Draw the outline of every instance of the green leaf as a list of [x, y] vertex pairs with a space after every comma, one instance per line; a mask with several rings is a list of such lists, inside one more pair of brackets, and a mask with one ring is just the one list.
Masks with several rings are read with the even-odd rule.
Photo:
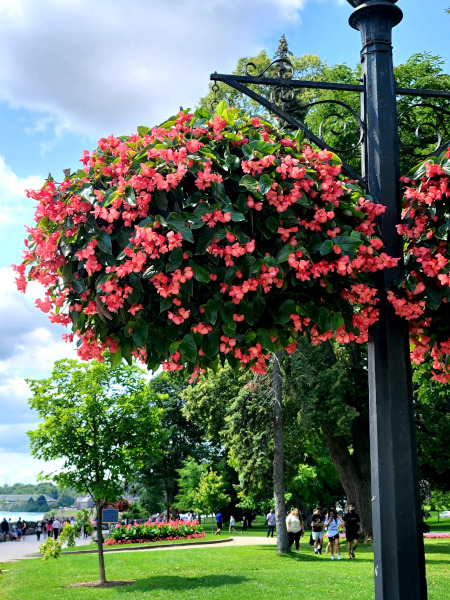
[[167, 192], [164, 190], [159, 190], [157, 189], [152, 192], [152, 203], [160, 210], [164, 211], [168, 211], [168, 201]]
[[194, 241], [193, 235], [191, 229], [186, 225], [186, 220], [177, 213], [170, 213], [167, 219], [167, 224], [174, 230], [181, 233], [184, 240], [193, 243]]
[[115, 186], [112, 188], [108, 189], [105, 193], [101, 202], [101, 206], [106, 208], [111, 205], [113, 201], [117, 199], [118, 195], [117, 187]]
[[170, 252], [169, 258], [167, 266], [168, 271], [170, 272], [174, 271], [180, 267], [183, 260], [183, 249], [180, 247], [176, 248]]
[[270, 334], [268, 330], [260, 327], [257, 331], [257, 338], [263, 349], [269, 352], [275, 352], [276, 350], [271, 338]]
[[244, 155], [247, 160], [252, 160], [254, 155], [254, 151], [253, 150], [248, 144], [242, 146], [242, 150]]
[[340, 247], [344, 255], [349, 255], [354, 254], [356, 250], [361, 244], [361, 240], [360, 236], [356, 237], [344, 236], [335, 236], [333, 239], [333, 243]]
[[247, 203], [247, 196], [244, 194], [239, 194], [237, 204], [239, 211], [245, 215], [250, 209]]
[[242, 177], [240, 181], [240, 185], [245, 187], [251, 192], [258, 192], [258, 183], [256, 179], [250, 175], [248, 174], [247, 174]]
[[194, 278], [198, 281], [204, 283], [208, 283], [210, 280], [209, 275], [209, 271], [203, 267], [192, 261], [190, 261], [190, 265], [194, 273]]
[[133, 328], [132, 336], [133, 340], [137, 347], [143, 347], [148, 337], [148, 327], [146, 321], [140, 318], [138, 318]]
[[112, 369], [116, 368], [121, 364], [122, 360], [122, 354], [120, 346], [117, 351], [109, 354], [109, 361]]
[[209, 247], [216, 236], [215, 228], [204, 228], [199, 238], [196, 249], [196, 254], [200, 255], [205, 254], [207, 247]]
[[130, 186], [126, 186], [124, 197], [124, 199], [128, 204], [132, 206], [136, 206], [136, 197], [134, 189]]
[[83, 184], [82, 189], [80, 195], [82, 198], [91, 204], [94, 204], [96, 198], [94, 193], [93, 186], [89, 184]]
[[211, 185], [212, 194], [214, 198], [217, 202], [221, 203], [225, 201], [225, 187], [223, 183], [217, 183], [219, 182], [212, 180]]
[[223, 116], [223, 113], [227, 111], [228, 107], [228, 104], [223, 100], [221, 101], [220, 101], [215, 110], [215, 114], [220, 115], [218, 116]]
[[323, 242], [320, 248], [320, 253], [323, 257], [324, 256], [328, 254], [333, 250], [334, 244], [332, 240], [328, 239]]
[[197, 358], [197, 347], [194, 338], [191, 334], [186, 334], [183, 339], [179, 347], [181, 353], [185, 360], [189, 362], [195, 362]]
[[280, 307], [277, 313], [275, 321], [276, 324], [283, 324], [287, 323], [290, 319], [290, 315], [295, 313], [295, 302], [289, 299], [283, 302]]
[[202, 338], [201, 347], [203, 351], [208, 358], [213, 358], [219, 354], [219, 350], [221, 333], [219, 329], [215, 329], [206, 335], [203, 335]]
[[273, 144], [269, 142], [254, 140], [250, 141], [250, 146], [254, 151], [265, 155], [269, 154], [273, 154], [280, 148], [280, 144]]
[[253, 330], [249, 330], [246, 335], [245, 340], [246, 344], [249, 344], [253, 342], [256, 338], [257, 337], [255, 332]]
[[204, 307], [206, 318], [207, 316], [208, 322], [212, 325], [216, 324], [218, 312], [223, 302], [219, 299], [210, 299]]
[[295, 134], [294, 139], [298, 146], [301, 146], [305, 136], [305, 132], [303, 130], [299, 129]]
[[261, 194], [265, 194], [271, 189], [272, 181], [268, 174], [263, 174], [260, 179], [259, 182], [260, 192]]
[[273, 216], [269, 216], [265, 222], [267, 228], [274, 233], [278, 232], [277, 231], [280, 226], [279, 219]]
[[232, 221], [235, 222], [243, 221], [245, 220], [245, 216], [240, 212], [236, 210], [229, 206], [223, 208], [223, 212], [226, 213], [230, 213]]
[[108, 235], [106, 231], [102, 230], [100, 230], [97, 236], [98, 246], [100, 250], [106, 254], [112, 254], [112, 245], [110, 236]]
[[287, 261], [289, 257], [292, 253], [295, 253], [295, 247], [290, 244], [286, 244], [286, 245], [282, 247], [276, 258], [276, 262], [281, 263]]
[[138, 126], [137, 129], [138, 134], [143, 137], [144, 136], [149, 134], [151, 130], [148, 127], [144, 126]]

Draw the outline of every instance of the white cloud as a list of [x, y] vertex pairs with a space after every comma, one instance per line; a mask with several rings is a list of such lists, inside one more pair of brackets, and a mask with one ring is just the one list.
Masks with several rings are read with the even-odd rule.
[[4, 158], [0, 155], [0, 242], [9, 238], [10, 228], [12, 225], [16, 226], [21, 225], [25, 222], [31, 223], [33, 208], [33, 202], [26, 198], [25, 189], [38, 189], [43, 184], [43, 177], [31, 175], [25, 178], [18, 177], [6, 163]]
[[[15, 289], [14, 274], [10, 268], [0, 268], [0, 405], [2, 412], [2, 421], [0, 427], [0, 464], [7, 469], [8, 475], [5, 481], [26, 481], [19, 478], [19, 464], [35, 464], [29, 456], [27, 431], [33, 428], [38, 419], [38, 415], [27, 406], [30, 393], [25, 377], [45, 378], [50, 376], [54, 362], [65, 357], [76, 358], [74, 346], [63, 342], [60, 335], [66, 330], [49, 322], [47, 316], [39, 311], [34, 305], [35, 299], [43, 296], [42, 290], [38, 284], [31, 284], [26, 295], [21, 294]], [[30, 471], [35, 475], [44, 468], [40, 464], [38, 468], [24, 467], [24, 473]], [[16, 462], [10, 463], [10, 458]]]
[[210, 73], [216, 70], [223, 72], [233, 68], [239, 55], [257, 52], [269, 36], [277, 40], [286, 24], [298, 21], [307, 0], [211, 0], [207, 3], [196, 0], [147, 1], [137, 0], [99, 0], [95, 3], [90, 0], [15, 0], [15, 3], [0, 1], [0, 96], [14, 107], [22, 107], [42, 114], [36, 128], [49, 127], [52, 117], [60, 129], [99, 135], [128, 132], [140, 124], [153, 124], [161, 121], [178, 109], [180, 105], [192, 107], [207, 90]]
[[29, 454], [14, 452], [0, 452], [0, 463], [2, 466], [0, 469], [0, 485], [11, 485], [15, 483], [36, 483], [36, 477], [41, 472], [48, 474], [61, 468], [61, 461], [52, 461], [46, 462], [34, 459]]

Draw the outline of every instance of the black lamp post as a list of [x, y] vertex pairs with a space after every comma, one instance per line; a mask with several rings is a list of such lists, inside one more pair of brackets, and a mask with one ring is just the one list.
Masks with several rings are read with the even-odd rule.
[[[375, 595], [377, 600], [426, 600], [427, 593], [413, 408], [408, 333], [407, 325], [396, 316], [385, 295], [389, 284], [401, 275], [401, 266], [377, 275], [380, 317], [369, 336], [369, 379], [371, 462], [374, 544]], [[396, 95], [450, 98], [449, 91], [396, 88], [393, 71], [391, 32], [403, 17], [396, 0], [347, 0], [355, 9], [349, 20], [351, 26], [361, 32], [362, 40], [361, 60], [363, 77], [361, 85], [292, 80], [293, 67], [284, 56], [273, 63], [279, 67], [278, 78], [263, 77], [267, 71], [258, 76], [210, 75], [213, 81], [221, 81], [254, 99], [294, 127], [302, 129], [310, 140], [320, 147], [340, 152], [328, 144], [293, 117], [288, 107], [289, 99], [294, 97], [295, 89], [332, 89], [361, 93], [361, 116], [356, 115], [349, 106], [342, 102], [330, 101], [349, 109], [359, 124], [362, 162], [362, 173], [358, 174], [344, 161], [344, 167], [350, 175], [359, 181], [376, 202], [384, 204], [387, 208], [379, 223], [387, 253], [395, 257], [402, 257], [401, 239], [395, 230], [400, 218], [399, 177], [399, 146]], [[245, 86], [254, 83], [271, 86], [275, 92], [269, 100]], [[443, 143], [440, 132], [434, 153], [438, 154], [450, 141]], [[447, 116], [450, 112], [441, 109]]]

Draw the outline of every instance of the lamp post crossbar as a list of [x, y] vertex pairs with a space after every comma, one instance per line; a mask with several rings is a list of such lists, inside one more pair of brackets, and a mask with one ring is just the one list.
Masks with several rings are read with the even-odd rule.
[[[355, 9], [349, 20], [351, 27], [360, 31], [362, 40], [361, 60], [362, 84], [344, 84], [293, 79], [294, 68], [286, 56], [282, 56], [254, 77], [248, 69], [257, 69], [253, 63], [248, 63], [246, 76], [213, 73], [210, 78], [216, 82], [212, 90], [218, 92], [218, 80], [248, 96], [295, 128], [303, 130], [309, 141], [322, 149], [334, 149], [293, 115], [289, 103], [295, 98], [295, 89], [359, 92], [361, 113], [357, 118], [360, 131], [358, 144], [361, 148], [361, 174], [343, 160], [343, 167], [350, 176], [359, 182], [374, 201], [386, 205], [386, 210], [379, 221], [381, 236], [387, 252], [394, 257], [402, 258], [402, 241], [395, 228], [400, 221], [399, 164], [399, 119], [408, 119], [408, 111], [420, 107], [437, 112], [441, 129], [430, 121], [417, 126], [415, 132], [416, 140], [430, 146], [430, 140], [425, 131], [433, 130], [438, 140], [433, 150], [424, 155], [408, 152], [420, 158], [435, 155], [450, 144], [450, 128], [445, 120], [450, 117], [450, 110], [426, 102], [416, 103], [397, 115], [397, 97], [402, 96], [450, 100], [450, 91], [397, 87], [394, 78], [392, 54], [392, 30], [402, 19], [403, 15], [395, 0], [347, 0]], [[408, 327], [395, 313], [387, 298], [387, 291], [392, 281], [402, 275], [401, 259], [398, 267], [379, 274], [375, 279], [379, 300], [380, 319], [369, 333], [369, 404], [374, 552], [375, 600], [426, 600], [427, 592], [419, 488], [408, 333]], [[298, 111], [327, 101], [348, 108], [354, 118], [355, 111], [343, 102], [329, 99], [294, 107]], [[257, 84], [272, 87], [270, 100], [248, 86]], [[278, 67], [278, 78], [264, 76], [273, 67]], [[346, 120], [335, 112], [332, 116]]]

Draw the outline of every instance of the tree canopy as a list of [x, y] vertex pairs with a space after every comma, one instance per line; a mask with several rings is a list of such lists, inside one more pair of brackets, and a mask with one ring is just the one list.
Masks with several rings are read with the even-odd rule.
[[125, 481], [132, 478], [150, 453], [160, 451], [159, 428], [159, 410], [155, 405], [157, 396], [150, 390], [143, 372], [138, 367], [121, 365], [112, 370], [107, 364], [94, 361], [86, 363], [65, 359], [56, 362], [50, 378], [38, 380], [32, 379], [27, 380], [33, 395], [29, 400], [30, 406], [38, 412], [41, 421], [35, 430], [28, 432], [32, 456], [45, 461], [60, 459], [63, 463], [60, 469], [46, 476], [59, 484], [71, 487], [81, 493], [89, 492], [95, 503], [97, 511], [98, 543], [101, 583], [106, 581], [103, 557], [102, 536], [102, 508], [114, 503], [122, 496]]

